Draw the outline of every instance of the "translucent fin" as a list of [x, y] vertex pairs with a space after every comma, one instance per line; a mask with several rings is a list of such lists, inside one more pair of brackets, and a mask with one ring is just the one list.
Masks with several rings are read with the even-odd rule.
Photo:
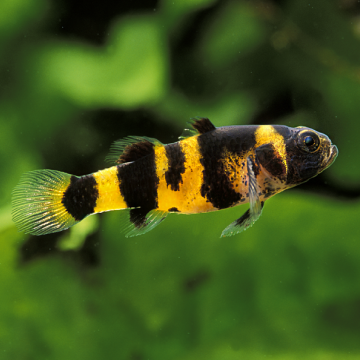
[[[144, 234], [152, 230], [164, 220], [169, 213], [165, 211], [156, 210], [152, 210], [144, 216], [141, 208], [135, 208], [137, 209], [124, 210], [123, 213], [128, 218], [124, 222], [125, 225], [120, 230], [125, 233], [125, 237], [132, 237]], [[130, 222], [128, 221], [130, 216]]]
[[199, 134], [198, 133], [197, 131], [193, 129], [189, 129], [185, 128], [182, 133], [178, 138], [180, 140], [182, 140]]
[[12, 218], [16, 225], [19, 231], [23, 231], [35, 235], [42, 235], [62, 231], [78, 223], [68, 212], [62, 202], [63, 195], [70, 183], [71, 175], [57, 171], [49, 170], [37, 170], [31, 172], [25, 173], [21, 178], [19, 183], [13, 191], [12, 198]]
[[247, 159], [247, 164], [249, 183], [249, 192], [250, 208], [238, 219], [232, 223], [222, 231], [221, 237], [230, 236], [240, 233], [253, 225], [258, 218], [260, 217], [264, 203], [265, 202], [260, 202], [258, 191], [258, 186], [254, 170], [254, 163], [250, 156]]
[[192, 129], [184, 129], [184, 130], [181, 136], [179, 136], [179, 140], [182, 140], [186, 138], [191, 137], [195, 135], [202, 134], [216, 129], [216, 128], [211, 122], [208, 118], [204, 118], [198, 117], [197, 118], [193, 118], [186, 124], [191, 125]]
[[164, 145], [156, 139], [147, 137], [134, 136], [130, 136], [123, 139], [115, 141], [110, 147], [110, 151], [106, 159], [107, 163], [108, 162], [119, 164], [135, 161], [136, 160], [152, 153], [155, 146]]

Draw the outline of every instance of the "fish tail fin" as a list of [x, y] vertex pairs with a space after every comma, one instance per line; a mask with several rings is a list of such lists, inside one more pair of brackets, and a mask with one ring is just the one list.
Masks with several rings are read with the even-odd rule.
[[79, 222], [68, 211], [63, 201], [65, 192], [70, 185], [72, 175], [57, 171], [51, 170], [37, 170], [23, 174], [18, 184], [14, 189], [12, 195], [12, 218], [16, 225], [19, 231], [23, 231], [35, 235], [42, 235], [61, 231], [70, 227]]

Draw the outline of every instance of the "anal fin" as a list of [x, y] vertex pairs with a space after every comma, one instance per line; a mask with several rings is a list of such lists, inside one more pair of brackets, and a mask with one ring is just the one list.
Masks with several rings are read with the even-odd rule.
[[125, 237], [131, 237], [141, 235], [146, 233], [152, 230], [164, 220], [169, 213], [166, 211], [156, 210], [152, 210], [146, 213], [142, 208], [133, 208], [128, 211], [124, 210], [129, 214], [128, 220], [125, 220], [125, 225], [122, 229], [123, 232], [125, 232]]
[[250, 208], [238, 219], [233, 222], [227, 227], [222, 231], [221, 237], [231, 236], [240, 233], [253, 225], [258, 218], [260, 217], [264, 203], [265, 202], [260, 202], [258, 191], [258, 186], [254, 170], [254, 163], [251, 157], [247, 157], [247, 164], [249, 183], [249, 192]]

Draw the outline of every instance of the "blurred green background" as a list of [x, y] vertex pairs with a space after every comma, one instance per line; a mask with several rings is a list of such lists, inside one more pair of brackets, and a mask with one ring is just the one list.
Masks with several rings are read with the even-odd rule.
[[[77, 0], [1, 0], [0, 5], [0, 338], [0, 359], [28, 360], [99, 359], [158, 360], [313, 359], [360, 359], [360, 168], [359, 164], [360, 100], [360, 6], [356, 0], [277, 1], [153, 0], [88, 2]], [[66, 232], [39, 237], [19, 234], [11, 220], [10, 194], [23, 172], [47, 167], [80, 176], [108, 166], [104, 159], [112, 142], [127, 135], [146, 135], [167, 143], [176, 141], [189, 117], [208, 116], [216, 126], [239, 124], [283, 124], [291, 126], [306, 125], [327, 134], [339, 148], [340, 155], [334, 165], [309, 183], [279, 195], [267, 202], [262, 217], [253, 228], [233, 238], [220, 239], [221, 230], [246, 211], [245, 206], [208, 214], [188, 216], [171, 215], [156, 229], [142, 237], [126, 238], [120, 232], [120, 213], [114, 212], [93, 216]]]

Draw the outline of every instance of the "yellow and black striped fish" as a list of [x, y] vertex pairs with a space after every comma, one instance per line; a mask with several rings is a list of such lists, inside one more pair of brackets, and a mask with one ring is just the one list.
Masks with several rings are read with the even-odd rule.
[[207, 118], [198, 118], [191, 122], [192, 128], [175, 143], [164, 145], [155, 139], [144, 137], [129, 137], [114, 143], [108, 158], [118, 165], [91, 174], [79, 177], [52, 170], [38, 170], [24, 174], [12, 193], [13, 219], [19, 230], [36, 235], [47, 234], [64, 230], [74, 225], [89, 215], [106, 211], [129, 209], [129, 225], [126, 236], [133, 236], [146, 233], [164, 220], [169, 212], [192, 214], [219, 210], [250, 202], [250, 208], [240, 218], [233, 222], [222, 232], [222, 236], [229, 236], [240, 232], [252, 225], [261, 215], [264, 202], [270, 197], [286, 189], [304, 182], [320, 173], [333, 163], [338, 154], [337, 148], [326, 135], [305, 127], [292, 128], [278, 125], [248, 126], [229, 126], [216, 128]]

